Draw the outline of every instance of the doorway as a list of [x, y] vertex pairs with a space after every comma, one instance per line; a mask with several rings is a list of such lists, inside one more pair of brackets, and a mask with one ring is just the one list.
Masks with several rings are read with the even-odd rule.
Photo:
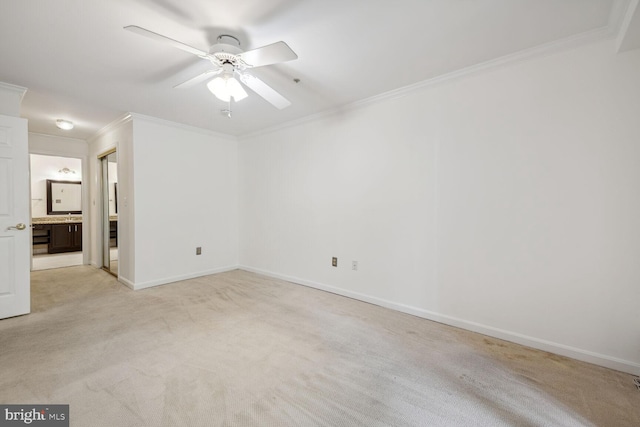
[[118, 275], [118, 206], [117, 189], [118, 185], [117, 162], [117, 154], [115, 149], [102, 154], [98, 158], [100, 163], [101, 181], [100, 189], [101, 199], [102, 262], [102, 268], [106, 271], [117, 277]]
[[83, 227], [83, 216], [82, 159], [76, 158], [35, 154], [30, 154], [32, 247], [32, 270], [39, 270], [80, 265], [84, 264]]

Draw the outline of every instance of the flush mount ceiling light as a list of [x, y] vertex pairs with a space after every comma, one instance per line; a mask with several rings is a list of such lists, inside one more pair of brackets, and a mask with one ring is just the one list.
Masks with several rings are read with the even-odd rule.
[[59, 119], [57, 120], [56, 121], [56, 126], [60, 129], [66, 130], [70, 130], [73, 129], [74, 125], [73, 122], [67, 120]]

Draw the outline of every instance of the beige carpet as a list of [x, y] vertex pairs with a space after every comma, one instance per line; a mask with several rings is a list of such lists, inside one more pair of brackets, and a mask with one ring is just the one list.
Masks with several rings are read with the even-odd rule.
[[130, 291], [105, 272], [85, 266], [32, 273], [33, 314], [0, 321], [0, 403], [46, 403], [70, 404], [71, 426], [406, 426], [640, 426], [640, 394], [629, 375], [519, 346], [339, 296], [241, 271], [200, 278], [137, 292]]

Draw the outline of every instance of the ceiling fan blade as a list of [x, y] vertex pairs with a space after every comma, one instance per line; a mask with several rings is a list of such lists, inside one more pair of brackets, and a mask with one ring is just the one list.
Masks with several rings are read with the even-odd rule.
[[283, 109], [291, 105], [291, 102], [285, 98], [261, 80], [254, 76], [247, 74], [243, 74], [240, 78], [243, 83], [256, 93], [274, 106], [279, 109]]
[[248, 51], [238, 55], [246, 64], [252, 67], [256, 67], [290, 61], [298, 58], [297, 54], [284, 42], [280, 41], [269, 45]]
[[158, 41], [165, 43], [182, 50], [204, 58], [207, 58], [208, 53], [199, 49], [190, 46], [180, 42], [159, 34], [143, 28], [133, 25], [124, 27], [124, 29], [132, 32], [149, 38]]
[[214, 76], [222, 72], [222, 68], [217, 70], [208, 70], [190, 79], [179, 84], [174, 86], [175, 89], [184, 89], [189, 88]]

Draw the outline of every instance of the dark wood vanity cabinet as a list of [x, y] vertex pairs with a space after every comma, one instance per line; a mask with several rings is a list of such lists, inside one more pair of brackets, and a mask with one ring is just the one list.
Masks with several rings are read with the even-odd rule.
[[32, 251], [33, 255], [49, 253], [49, 249], [51, 228], [50, 224], [33, 224], [32, 227], [32, 244], [33, 242]]
[[52, 224], [51, 228], [49, 246], [49, 253], [55, 253], [79, 251], [82, 250], [82, 223], [69, 223], [67, 224]]
[[32, 233], [33, 245], [48, 245], [50, 242], [50, 233], [51, 229], [50, 225], [44, 225], [38, 224], [32, 226]]

